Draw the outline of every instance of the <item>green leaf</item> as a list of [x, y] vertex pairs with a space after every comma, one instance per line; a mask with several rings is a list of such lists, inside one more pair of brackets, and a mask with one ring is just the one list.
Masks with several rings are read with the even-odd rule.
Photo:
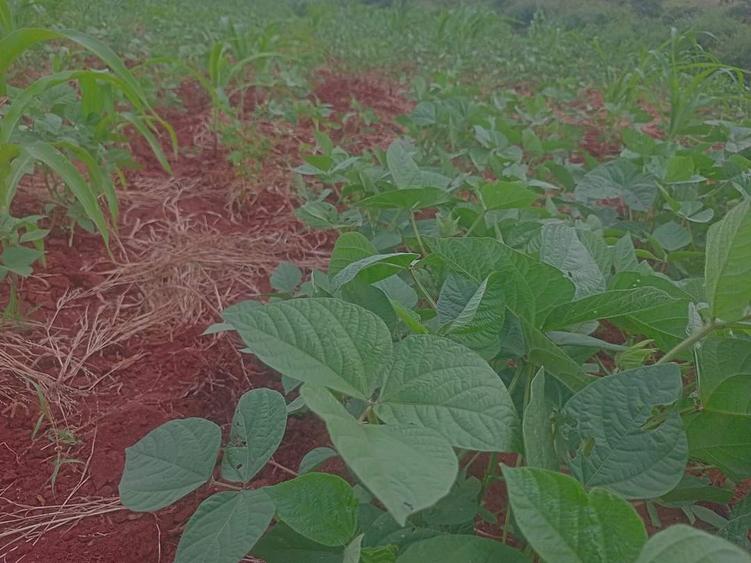
[[287, 417], [287, 406], [283, 396], [274, 390], [261, 388], [249, 391], [242, 396], [237, 405], [233, 418], [228, 445], [225, 449], [221, 467], [221, 476], [226, 480], [246, 483], [250, 481], [272, 456], [281, 442], [286, 429]]
[[291, 480], [278, 484], [266, 490], [276, 505], [277, 517], [296, 532], [320, 544], [330, 546], [343, 546], [351, 540], [357, 528], [357, 512], [358, 502], [349, 484], [340, 477], [332, 474], [316, 473], [308, 473]]
[[483, 451], [514, 451], [518, 443], [519, 422], [511, 398], [501, 380], [484, 360], [463, 346], [443, 338], [430, 335], [410, 335], [396, 346], [392, 367], [382, 386], [379, 401], [375, 408], [379, 417], [387, 423], [413, 425], [432, 429], [441, 434], [455, 447]]
[[375, 209], [393, 209], [416, 210], [439, 206], [451, 201], [451, 195], [443, 189], [437, 188], [401, 188], [403, 189], [392, 190], [376, 194], [365, 198], [356, 203], [360, 207]]
[[339, 288], [349, 282], [356, 279], [365, 283], [370, 284], [383, 280], [409, 267], [420, 255], [412, 253], [392, 253], [390, 254], [378, 254], [361, 259], [346, 266], [333, 277], [332, 282], [335, 289]]
[[581, 484], [571, 477], [560, 473], [536, 468], [510, 468], [503, 465], [503, 472], [507, 485], [510, 502], [515, 520], [528, 542], [543, 560], [557, 563], [630, 562], [635, 560], [647, 538], [643, 522], [630, 504], [615, 494], [603, 489], [594, 489], [587, 493]]
[[35, 249], [22, 246], [7, 246], [0, 255], [0, 266], [23, 277], [31, 275], [32, 271], [32, 264], [43, 257], [43, 253]]
[[545, 224], [542, 230], [542, 240], [540, 252], [541, 261], [559, 269], [571, 279], [576, 287], [576, 297], [579, 298], [604, 291], [606, 286], [604, 277], [593, 257], [579, 239], [574, 228], [561, 223]]
[[595, 379], [587, 376], [579, 364], [559, 347], [547, 336], [523, 318], [521, 322], [523, 328], [526, 342], [528, 359], [532, 364], [544, 367], [548, 373], [557, 379], [571, 391], [576, 392], [583, 389]]
[[260, 306], [253, 302], [240, 303], [224, 311], [224, 320], [232, 325], [238, 332], [249, 349], [262, 361], [284, 375], [303, 381], [325, 386], [364, 400], [369, 398], [381, 379], [381, 368], [390, 362], [392, 350], [391, 335], [386, 325], [377, 315], [358, 306], [334, 299], [309, 298], [280, 302]]
[[471, 535], [441, 535], [411, 544], [397, 559], [397, 563], [471, 563], [515, 563], [530, 562], [529, 558], [520, 552], [499, 542]]
[[312, 541], [294, 531], [281, 522], [275, 526], [256, 544], [252, 551], [253, 555], [261, 558], [268, 563], [342, 563], [343, 555], [343, 548], [325, 546]]
[[479, 190], [483, 205], [487, 210], [521, 208], [526, 208], [531, 206], [537, 199], [537, 193], [525, 187], [522, 182], [515, 182], [497, 181], [497, 182], [481, 184]]
[[751, 301], [751, 200], [747, 200], [734, 208], [721, 220], [710, 227], [707, 236], [705, 273], [706, 287], [706, 295], [709, 302], [712, 316], [727, 321], [733, 321], [743, 318]]
[[450, 491], [458, 471], [457, 458], [450, 444], [439, 434], [433, 430], [414, 426], [361, 424], [351, 417], [326, 389], [305, 384], [301, 392], [308, 407], [325, 421], [332, 441], [340, 455], [365, 486], [379, 499], [397, 522], [403, 526], [409, 515], [433, 505]]
[[337, 239], [331, 254], [328, 269], [329, 276], [333, 276], [337, 274], [350, 264], [378, 253], [376, 247], [363, 235], [357, 232], [348, 232], [340, 235]]
[[545, 370], [541, 368], [533, 378], [530, 387], [530, 392], [528, 406], [524, 409], [523, 420], [524, 455], [527, 466], [555, 470], [559, 470], [560, 463], [555, 450], [553, 419], [553, 407], [545, 397]]
[[433, 239], [429, 241], [431, 249], [444, 263], [450, 271], [457, 273], [479, 284], [490, 275], [497, 272], [504, 281], [504, 290], [507, 307], [519, 316], [542, 323], [553, 307], [571, 300], [574, 295], [574, 285], [556, 268], [518, 252], [492, 238], [479, 238], [465, 237], [457, 238]]
[[616, 272], [633, 271], [638, 270], [639, 266], [632, 240], [630, 234], [626, 234], [617, 241], [613, 248], [613, 265]]
[[732, 478], [739, 479], [751, 477], [751, 384], [751, 346], [746, 338], [710, 338], [701, 346], [699, 354], [699, 390], [702, 407], [700, 412], [686, 417], [690, 456], [719, 467]]
[[622, 198], [628, 207], [635, 211], [647, 211], [651, 208], [659, 191], [653, 177], [641, 173], [638, 167], [626, 159], [619, 159], [601, 165], [586, 174], [576, 185], [575, 194], [577, 200], [587, 205], [599, 200], [614, 198]]
[[672, 220], [657, 227], [653, 232], [653, 236], [664, 250], [671, 252], [684, 248], [692, 243], [692, 237], [690, 231]]
[[119, 486], [121, 502], [129, 509], [137, 512], [154, 511], [171, 504], [208, 481], [212, 474], [216, 462], [221, 440], [221, 430], [216, 424], [201, 418], [187, 418], [167, 422], [153, 430], [135, 444], [125, 450], [126, 459], [124, 471]]
[[328, 460], [335, 457], [338, 455], [336, 451], [327, 447], [317, 447], [305, 454], [299, 465], [298, 472], [301, 475], [309, 472], [315, 469]]
[[640, 288], [608, 291], [583, 298], [554, 308], [548, 318], [546, 329], [562, 328], [592, 320], [611, 319], [643, 313], [647, 314], [651, 310], [665, 303], [673, 303], [675, 300], [661, 290], [651, 287], [642, 287]]
[[444, 326], [443, 334], [477, 352], [484, 358], [490, 360], [498, 354], [500, 347], [500, 338], [505, 316], [505, 300], [504, 285], [500, 274], [492, 274], [479, 285], [465, 278], [450, 273], [443, 286], [437, 303], [439, 318]]
[[466, 479], [461, 479], [455, 484], [450, 493], [439, 501], [433, 506], [423, 511], [416, 517], [428, 527], [439, 529], [443, 526], [458, 526], [472, 522], [480, 508], [480, 497], [482, 486], [481, 481], [473, 476]]
[[263, 490], [244, 490], [237, 492], [222, 492], [214, 494], [201, 503], [188, 522], [180, 540], [175, 558], [176, 563], [200, 562], [225, 563], [235, 563], [246, 556], [266, 530], [274, 515], [275, 506]]
[[681, 479], [687, 462], [688, 444], [679, 413], [667, 406], [679, 400], [682, 388], [681, 374], [677, 364], [665, 364], [634, 369], [598, 379], [570, 399], [563, 408], [561, 434], [570, 452], [569, 465], [573, 474], [588, 487], [604, 486], [628, 498], [654, 498], [666, 493], [675, 487]]
[[302, 280], [302, 272], [298, 267], [290, 262], [282, 261], [275, 269], [272, 273], [270, 279], [270, 283], [272, 288], [278, 291], [286, 293], [292, 293]]
[[447, 188], [450, 182], [450, 179], [439, 174], [421, 170], [415, 162], [410, 153], [408, 144], [403, 140], [398, 139], [391, 143], [387, 150], [386, 157], [387, 164], [395, 184], [400, 188], [419, 187], [426, 187]]
[[649, 539], [636, 563], [703, 563], [707, 562], [728, 563], [751, 563], [751, 556], [737, 547], [723, 539], [683, 524], [677, 524], [658, 533]]

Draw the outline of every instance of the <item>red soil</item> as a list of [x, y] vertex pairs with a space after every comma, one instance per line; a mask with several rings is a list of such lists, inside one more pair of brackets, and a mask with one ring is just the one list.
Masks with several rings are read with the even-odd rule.
[[[243, 298], [257, 298], [268, 289], [266, 278], [277, 262], [288, 259], [307, 269], [323, 266], [333, 235], [308, 231], [295, 219], [290, 167], [300, 162], [301, 145], [314, 146], [312, 124], [305, 123], [293, 128], [270, 123], [257, 124], [274, 141], [255, 180], [242, 186], [238, 196], [238, 178], [207, 129], [207, 100], [193, 84], [181, 87], [185, 110], [166, 115], [178, 134], [182, 152], [173, 162], [174, 178], [166, 176], [142, 142], [135, 140], [132, 147], [143, 168], [129, 177], [130, 187], [123, 194], [119, 227], [121, 250], [114, 249], [117, 264], [113, 264], [98, 236], [76, 231], [74, 246], [68, 246], [68, 233], [56, 228], [48, 239], [48, 265], [22, 284], [21, 293], [29, 316], [41, 325], [51, 324], [55, 342], [70, 343], [100, 307], [102, 316], [123, 327], [145, 313], [144, 324], [90, 356], [82, 370], [62, 369], [53, 356], [40, 354], [36, 369], [54, 378], [49, 394], [67, 394], [53, 410], [56, 428], [71, 428], [75, 444], [53, 439], [48, 419], [32, 439], [32, 433], [40, 411], [32, 390], [17, 385], [18, 378], [0, 371], [0, 385], [16, 385], [14, 392], [25, 400], [10, 404], [0, 396], [0, 521], [22, 509], [66, 505], [61, 511], [72, 516], [74, 504], [95, 500], [109, 513], [68, 522], [42, 535], [4, 537], [0, 528], [0, 561], [150, 562], [171, 561], [181, 530], [197, 505], [210, 491], [202, 490], [155, 514], [137, 514], [115, 508], [125, 449], [161, 423], [179, 417], [204, 416], [227, 428], [239, 395], [254, 387], [279, 387], [279, 379], [248, 356], [240, 358], [238, 342], [231, 336], [200, 336], [205, 327], [218, 319], [214, 310]], [[321, 71], [314, 96], [332, 106], [336, 121], [349, 111], [352, 97], [375, 111], [380, 121], [366, 128], [349, 119], [345, 136], [353, 149], [387, 144], [400, 133], [392, 118], [410, 109], [401, 91], [376, 76], [343, 76]], [[248, 266], [232, 263], [223, 268], [205, 259], [197, 273], [212, 278], [196, 286], [216, 289], [216, 295], [182, 297], [179, 307], [189, 312], [204, 312], [193, 317], [158, 310], [159, 300], [178, 290], [168, 285], [172, 278], [194, 284], [190, 262], [167, 267], [143, 274], [143, 266], [156, 258], [152, 250], [169, 239], [164, 260], [171, 261], [185, 245], [199, 245], [213, 235], [218, 240], [240, 240], [230, 250], [247, 257]], [[250, 486], [262, 486], [288, 478], [306, 452], [328, 441], [324, 427], [314, 416], [290, 417], [282, 447]], [[124, 265], [146, 276], [141, 286], [111, 272]], [[25, 335], [40, 345], [53, 340], [39, 327]], [[62, 465], [52, 487], [53, 463], [57, 457], [77, 461]], [[39, 200], [29, 197], [19, 203], [24, 211], [39, 207]], [[12, 524], [14, 529], [34, 522], [28, 519]]]

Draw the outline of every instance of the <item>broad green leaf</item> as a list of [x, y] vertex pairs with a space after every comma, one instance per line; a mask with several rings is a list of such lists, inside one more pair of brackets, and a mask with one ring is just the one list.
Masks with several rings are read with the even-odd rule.
[[490, 360], [498, 354], [500, 347], [500, 336], [503, 328], [505, 313], [505, 300], [504, 285], [500, 275], [495, 272], [478, 285], [468, 279], [449, 273], [439, 295], [438, 308], [439, 318], [444, 325], [443, 334], [449, 338], [464, 345], [480, 354], [484, 358]]
[[654, 231], [653, 236], [664, 250], [671, 252], [684, 248], [692, 243], [692, 237], [690, 232], [685, 228], [674, 221], [670, 221], [657, 227]]
[[634, 369], [598, 379], [570, 399], [564, 406], [560, 431], [570, 453], [569, 465], [573, 475], [589, 487], [603, 486], [628, 498], [654, 498], [666, 493], [675, 487], [681, 479], [687, 462], [688, 446], [681, 419], [676, 410], [667, 407], [679, 400], [682, 388], [681, 374], [677, 364], [665, 364]]
[[328, 269], [329, 276], [334, 276], [344, 269], [348, 265], [373, 255], [378, 254], [376, 247], [363, 235], [357, 232], [348, 232], [340, 235], [337, 239], [331, 254]]
[[187, 418], [167, 422], [153, 430], [135, 444], [125, 450], [125, 467], [119, 486], [120, 499], [124, 506], [136, 512], [154, 511], [169, 505], [207, 482], [211, 476], [216, 462], [221, 440], [221, 430], [216, 424], [201, 418]]
[[287, 420], [287, 406], [283, 396], [279, 392], [263, 388], [249, 391], [240, 398], [234, 414], [228, 443], [224, 451], [221, 468], [222, 478], [231, 481], [247, 483], [261, 470], [279, 446], [285, 433]]
[[393, 209], [416, 210], [439, 206], [451, 201], [451, 195], [443, 189], [437, 188], [404, 188], [402, 189], [392, 190], [376, 194], [363, 199], [357, 202], [358, 207], [377, 209]]
[[503, 471], [515, 520], [528, 542], [543, 560], [557, 563], [634, 562], [647, 538], [643, 522], [630, 504], [617, 495], [604, 489], [594, 489], [588, 492], [573, 478], [563, 474], [538, 468], [511, 468], [504, 466]]
[[524, 410], [523, 419], [524, 458], [527, 466], [538, 467], [545, 469], [559, 470], [560, 462], [555, 450], [553, 420], [553, 408], [545, 396], [545, 370], [541, 368], [533, 378], [530, 387], [529, 402]]
[[356, 279], [368, 284], [374, 283], [387, 278], [409, 267], [420, 255], [412, 253], [392, 253], [390, 254], [378, 254], [361, 259], [346, 266], [333, 277], [332, 282], [335, 289], [340, 287], [349, 282]]
[[545, 329], [563, 328], [592, 320], [610, 319], [642, 313], [646, 314], [654, 308], [666, 303], [671, 303], [675, 302], [669, 295], [661, 290], [651, 287], [643, 287], [634, 289], [614, 290], [588, 296], [570, 303], [560, 305], [552, 310]]
[[593, 257], [579, 239], [574, 228], [561, 223], [545, 224], [542, 230], [542, 240], [540, 252], [540, 260], [560, 270], [571, 279], [576, 287], [576, 297], [579, 298], [604, 291], [606, 286], [604, 277]]
[[338, 455], [336, 451], [327, 447], [319, 447], [307, 452], [301, 461], [297, 472], [302, 475], [315, 469], [328, 460], [335, 457]]
[[318, 473], [309, 473], [278, 484], [266, 490], [276, 506], [276, 517], [298, 533], [320, 544], [330, 546], [343, 546], [351, 540], [357, 528], [357, 501], [350, 485], [340, 477], [332, 474]]
[[481, 481], [473, 476], [466, 479], [461, 479], [455, 484], [450, 493], [439, 501], [433, 506], [419, 513], [416, 517], [428, 527], [439, 529], [443, 526], [459, 526], [473, 521], [480, 507], [480, 497], [482, 486]]
[[9, 246], [4, 248], [0, 256], [0, 267], [24, 277], [31, 275], [32, 271], [32, 264], [43, 257], [43, 253], [35, 249], [22, 246]]
[[471, 535], [442, 535], [411, 544], [397, 559], [397, 563], [491, 563], [515, 563], [530, 562], [529, 558], [520, 552], [500, 542]]
[[710, 227], [707, 236], [705, 273], [706, 293], [712, 316], [727, 321], [733, 321], [744, 317], [751, 302], [751, 200], [747, 200], [734, 208], [721, 220]]
[[466, 237], [458, 238], [433, 239], [429, 241], [430, 248], [445, 264], [450, 271], [480, 283], [490, 275], [497, 272], [504, 281], [504, 290], [507, 307], [520, 316], [541, 324], [554, 306], [570, 301], [574, 295], [574, 285], [556, 268], [520, 253], [492, 238], [479, 238]]
[[390, 331], [393, 331], [397, 323], [397, 317], [392, 306], [391, 302], [382, 290], [377, 287], [356, 279], [342, 286], [339, 297], [344, 300], [364, 308], [374, 313], [380, 317], [386, 325]]
[[379, 401], [375, 410], [379, 417], [387, 423], [413, 425], [432, 429], [441, 434], [455, 447], [483, 451], [514, 451], [518, 443], [519, 422], [510, 395], [497, 375], [484, 360], [465, 347], [444, 338], [430, 335], [410, 335], [396, 346], [392, 367], [382, 386]]
[[632, 239], [630, 234], [626, 234], [617, 241], [613, 248], [613, 265], [616, 272], [634, 271], [639, 269], [639, 265]]
[[544, 367], [547, 372], [557, 379], [569, 389], [574, 392], [581, 390], [595, 379], [587, 376], [579, 364], [544, 334], [527, 321], [522, 319], [521, 323], [523, 328], [526, 342], [528, 360], [533, 364]]
[[751, 555], [723, 539], [692, 527], [682, 524], [676, 524], [650, 537], [636, 563], [751, 563]]
[[381, 380], [381, 368], [389, 363], [392, 350], [391, 336], [387, 327], [377, 315], [358, 306], [334, 299], [309, 298], [275, 303], [260, 306], [252, 302], [240, 303], [224, 311], [224, 320], [236, 329], [246, 345], [260, 360], [281, 373], [298, 380], [328, 387], [360, 399], [368, 399]]
[[433, 239], [428, 242], [431, 250], [442, 259], [449, 269], [479, 283], [495, 271], [501, 268], [508, 260], [507, 256], [511, 250], [492, 238], [479, 238], [465, 237], [463, 238], [453, 238]]
[[297, 533], [283, 523], [278, 523], [265, 535], [261, 539], [252, 550], [253, 555], [261, 558], [268, 563], [343, 563], [343, 548], [326, 546], [317, 543]]
[[615, 325], [633, 334], [638, 334], [654, 340], [658, 347], [664, 351], [671, 349], [687, 337], [689, 303], [694, 299], [690, 295], [666, 278], [634, 272], [622, 272], [614, 277], [611, 283], [611, 289], [632, 289], [640, 287], [654, 287], [668, 293], [673, 299], [644, 311], [637, 311], [629, 315], [610, 319]]
[[524, 186], [523, 182], [513, 182], [500, 181], [496, 182], [482, 184], [479, 189], [483, 205], [487, 210], [501, 209], [524, 208], [529, 207], [537, 200], [538, 194]]
[[349, 415], [341, 404], [325, 389], [306, 384], [301, 392], [308, 407], [325, 421], [332, 441], [339, 454], [362, 482], [383, 504], [398, 523], [404, 525], [409, 515], [433, 505], [450, 491], [458, 471], [457, 458], [450, 444], [436, 431], [415, 426], [361, 424]]
[[686, 417], [690, 456], [718, 466], [731, 477], [738, 479], [751, 477], [751, 390], [751, 345], [745, 338], [710, 338], [700, 347], [699, 356], [698, 385], [703, 409], [698, 413]]
[[587, 205], [599, 200], [615, 198], [622, 198], [628, 207], [635, 211], [645, 211], [650, 210], [659, 191], [653, 177], [641, 173], [638, 167], [626, 159], [619, 159], [601, 165], [586, 174], [576, 185], [575, 194], [577, 200]]
[[272, 288], [278, 291], [289, 293], [293, 292], [296, 287], [302, 282], [302, 272], [298, 267], [290, 262], [283, 261], [275, 268], [270, 277], [270, 283]]
[[450, 182], [450, 179], [440, 174], [421, 170], [415, 162], [410, 153], [408, 144], [403, 140], [398, 139], [391, 143], [387, 150], [386, 157], [388, 167], [395, 184], [400, 188], [419, 187], [426, 187], [447, 188]]
[[202, 562], [223, 563], [235, 563], [245, 557], [268, 528], [274, 515], [275, 506], [264, 490], [244, 490], [236, 492], [222, 492], [214, 494], [201, 503], [189, 520], [179, 542], [175, 559], [176, 563]]

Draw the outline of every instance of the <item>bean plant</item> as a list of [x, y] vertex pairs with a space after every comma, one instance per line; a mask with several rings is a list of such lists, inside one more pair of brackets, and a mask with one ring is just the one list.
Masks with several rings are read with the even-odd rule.
[[[295, 170], [300, 203], [296, 216], [311, 228], [339, 231], [326, 270], [307, 272], [282, 262], [270, 278], [273, 294], [266, 302], [246, 301], [231, 305], [206, 333], [232, 332], [247, 352], [280, 376], [275, 389], [252, 389], [239, 400], [227, 438], [216, 423], [200, 418], [177, 419], [158, 427], [128, 449], [119, 496], [134, 511], [157, 511], [198, 490], [201, 503], [187, 524], [177, 549], [176, 561], [236, 562], [249, 554], [268, 562], [404, 563], [482, 561], [627, 562], [748, 561], [751, 500], [733, 502], [737, 485], [751, 476], [751, 130], [742, 113], [748, 101], [744, 72], [708, 58], [688, 36], [675, 36], [627, 70], [608, 68], [602, 103], [609, 149], [598, 154], [587, 140], [597, 123], [582, 123], [581, 82], [562, 78], [530, 93], [468, 86], [461, 71], [481, 50], [474, 40], [496, 29], [476, 12], [445, 12], [436, 28], [414, 26], [418, 46], [447, 43], [447, 37], [458, 37], [453, 68], [422, 73], [411, 82], [415, 108], [399, 119], [405, 134], [387, 147], [354, 154], [317, 130], [315, 150]], [[289, 417], [318, 417], [325, 425], [329, 441], [306, 453], [290, 480], [271, 485], [255, 480], [280, 446]], [[508, 56], [515, 66], [554, 71], [582, 44], [536, 20], [529, 33], [541, 44]], [[372, 37], [407, 32], [416, 13], [405, 8], [358, 19], [354, 30], [374, 27]], [[338, 23], [325, 17], [334, 8], [312, 5], [307, 8], [323, 30]], [[666, 525], [664, 509], [680, 510], [687, 523]], [[363, 32], [356, 56], [375, 48]], [[360, 15], [366, 8], [349, 6], [343, 13]], [[339, 471], [322, 471], [334, 458]], [[391, 53], [403, 58], [406, 42]], [[348, 30], [330, 40], [346, 42]], [[655, 112], [663, 119], [650, 131]], [[645, 99], [659, 106], [650, 114]]]
[[[407, 228], [400, 230], [349, 230], [338, 237], [326, 272], [315, 272], [307, 282], [293, 265], [284, 264], [271, 277], [278, 294], [269, 302], [245, 301], [229, 307], [210, 332], [236, 331], [248, 352], [279, 374], [290, 399], [271, 389], [253, 389], [240, 399], [224, 449], [218, 425], [198, 417], [167, 422], [129, 448], [119, 494], [132, 511], [157, 511], [208, 482], [229, 489], [207, 497], [190, 520], [178, 546], [177, 561], [238, 561], [249, 552], [268, 561], [528, 561], [747, 561], [749, 502], [738, 504], [727, 518], [698, 503], [728, 504], [733, 494], [731, 483], [751, 476], [749, 409], [749, 322], [751, 315], [751, 202], [741, 196], [706, 232], [702, 283], [684, 288], [640, 259], [627, 235], [609, 243], [560, 219], [540, 221], [536, 251], [521, 251], [504, 242], [504, 226], [496, 236], [440, 236], [439, 218], [416, 218], [438, 208], [467, 209], [457, 196], [463, 185], [416, 164], [404, 142], [395, 142], [386, 154], [387, 176], [378, 183], [382, 190], [357, 200], [365, 218], [386, 215], [394, 226], [404, 214]], [[294, 479], [272, 486], [255, 487], [252, 479], [272, 457], [284, 434], [286, 418], [306, 411], [324, 420], [332, 446], [308, 452]], [[538, 198], [533, 186], [513, 181], [480, 183], [476, 212], [531, 211]], [[636, 504], [646, 507], [654, 526], [660, 527], [658, 507], [682, 507], [689, 520], [702, 519], [716, 534], [683, 525], [669, 526], [649, 538]], [[500, 479], [506, 484], [509, 505], [502, 523], [482, 503]], [[504, 537], [495, 540], [474, 532], [483, 519], [500, 526]], [[314, 470], [334, 455], [347, 467], [342, 476]], [[617, 327], [626, 341], [609, 342], [596, 327]], [[723, 486], [705, 478], [706, 467], [719, 468], [728, 479]], [[490, 461], [479, 479], [471, 470], [480, 454]]]

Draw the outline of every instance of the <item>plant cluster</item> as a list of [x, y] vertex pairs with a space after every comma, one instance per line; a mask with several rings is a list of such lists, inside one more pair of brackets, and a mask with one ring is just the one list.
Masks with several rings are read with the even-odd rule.
[[[152, 109], [141, 86], [117, 55], [103, 43], [76, 31], [16, 26], [12, 9], [6, 0], [0, 1], [0, 166], [0, 281], [8, 277], [11, 287], [11, 297], [7, 313], [15, 314], [15, 278], [31, 275], [33, 265], [44, 257], [43, 241], [51, 226], [42, 227], [43, 213], [14, 217], [12, 207], [20, 186], [40, 168], [43, 181], [49, 193], [50, 203], [45, 212], [52, 215], [57, 207], [65, 211], [65, 222], [98, 232], [108, 245], [111, 225], [107, 215], [115, 222], [118, 211], [116, 183], [125, 183], [123, 170], [132, 165], [129, 152], [123, 149], [123, 128], [131, 127], [144, 137], [164, 168], [169, 171], [169, 165], [157, 137], [157, 126], [169, 127]], [[68, 69], [67, 51], [56, 51], [51, 62], [52, 72], [31, 79], [21, 76], [11, 81], [10, 69], [19, 58], [39, 43], [63, 40], [73, 43], [105, 65], [106, 69], [88, 68]], [[25, 85], [14, 86], [17, 81]]]
[[[572, 561], [748, 561], [749, 499], [723, 511], [706, 507], [730, 504], [736, 483], [751, 476], [750, 346], [751, 342], [751, 128], [702, 114], [715, 80], [735, 80], [732, 69], [675, 58], [667, 70], [669, 99], [659, 136], [642, 132], [644, 113], [636, 97], [619, 97], [627, 123], [616, 140], [621, 152], [602, 162], [580, 146], [587, 128], [560, 118], [567, 97], [553, 92], [525, 96], [506, 91], [487, 98], [446, 79], [415, 82], [416, 107], [401, 120], [411, 139], [396, 139], [387, 149], [352, 156], [319, 132], [319, 150], [295, 171], [305, 180], [298, 217], [312, 227], [340, 230], [326, 271], [313, 271], [307, 279], [293, 264], [281, 264], [270, 280], [276, 293], [268, 303], [248, 301], [231, 306], [208, 332], [236, 331], [248, 352], [280, 374], [285, 395], [264, 388], [251, 391], [240, 400], [225, 447], [218, 426], [201, 418], [168, 422], [129, 448], [120, 490], [123, 503], [133, 510], [158, 510], [206, 483], [238, 489], [208, 496], [188, 523], [176, 560], [236, 561], [249, 552], [271, 563], [290, 561], [394, 562], [523, 560]], [[279, 445], [287, 417], [309, 412], [324, 420], [333, 448], [316, 448], [305, 456], [294, 479], [269, 487], [253, 488], [252, 479]], [[680, 508], [689, 523], [701, 522], [715, 534], [676, 524], [648, 537], [644, 520], [661, 529], [660, 507]], [[502, 522], [483, 503], [502, 480], [509, 494]], [[343, 460], [346, 479], [314, 470], [333, 456]], [[502, 537], [491, 539], [475, 532], [483, 520], [502, 529]], [[709, 469], [723, 472], [722, 484], [709, 476]], [[221, 482], [212, 478], [219, 456]], [[480, 455], [487, 467], [476, 475]]]

